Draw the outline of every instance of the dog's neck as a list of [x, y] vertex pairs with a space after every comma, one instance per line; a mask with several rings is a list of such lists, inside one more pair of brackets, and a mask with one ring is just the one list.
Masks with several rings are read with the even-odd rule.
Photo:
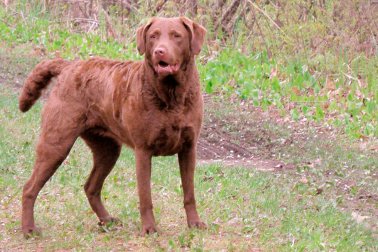
[[185, 103], [186, 96], [194, 82], [191, 80], [197, 76], [195, 72], [195, 64], [193, 56], [188, 62], [184, 63], [178, 73], [174, 75], [169, 75], [165, 77], [159, 77], [150, 64], [145, 59], [144, 64], [144, 68], [146, 72], [145, 76], [145, 80], [146, 88], [156, 101], [156, 105], [161, 109], [171, 109], [176, 107]]

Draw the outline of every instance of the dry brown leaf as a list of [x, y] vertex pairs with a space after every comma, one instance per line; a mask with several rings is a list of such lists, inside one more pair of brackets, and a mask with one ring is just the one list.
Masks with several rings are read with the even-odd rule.
[[300, 91], [298, 87], [293, 87], [291, 88], [293, 93], [297, 95], [300, 95]]
[[326, 80], [325, 87], [323, 87], [327, 90], [331, 90], [331, 91], [336, 89], [336, 85], [335, 85], [334, 81], [327, 77]]

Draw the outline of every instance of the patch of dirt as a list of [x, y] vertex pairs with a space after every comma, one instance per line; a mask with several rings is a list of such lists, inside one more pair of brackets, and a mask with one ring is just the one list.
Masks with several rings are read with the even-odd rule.
[[217, 100], [212, 96], [204, 94], [205, 110], [204, 121], [198, 145], [198, 157], [201, 163], [221, 163], [227, 166], [239, 166], [261, 170], [272, 171], [291, 169], [295, 167], [291, 162], [283, 162], [284, 158], [279, 158], [286, 146], [299, 143], [304, 143], [307, 136], [306, 125], [297, 126], [284, 120], [276, 113], [262, 111], [251, 104], [244, 102], [237, 101], [237, 105], [231, 99], [226, 105], [224, 100]]
[[[209, 120], [205, 120], [202, 130], [198, 145], [198, 152], [197, 154], [201, 164], [221, 163], [226, 166], [239, 166], [249, 168], [254, 168], [260, 170], [270, 171], [280, 169], [292, 168], [294, 166], [283, 163], [284, 162], [273, 159], [265, 159], [256, 153], [254, 149], [259, 148], [263, 149], [265, 147], [260, 145], [259, 140], [255, 138], [252, 134], [246, 134], [242, 140], [237, 139], [235, 135], [222, 129], [222, 124], [226, 122], [220, 121], [215, 118], [211, 118], [212, 114], [209, 113], [205, 116], [209, 116]], [[223, 126], [227, 126], [227, 124], [223, 125]]]

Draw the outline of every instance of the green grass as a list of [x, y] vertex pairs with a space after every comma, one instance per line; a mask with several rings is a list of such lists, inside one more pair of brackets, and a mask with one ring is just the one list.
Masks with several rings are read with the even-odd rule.
[[[363, 224], [356, 224], [349, 212], [340, 211], [341, 201], [349, 195], [337, 195], [337, 187], [330, 183], [323, 187], [323, 193], [316, 193], [322, 182], [319, 178], [323, 178], [322, 169], [318, 170], [304, 167], [291, 172], [266, 173], [244, 168], [226, 168], [221, 165], [203, 165], [198, 167], [195, 180], [199, 211], [202, 217], [209, 226], [208, 230], [202, 231], [187, 229], [182, 203], [182, 194], [176, 157], [158, 158], [153, 159], [153, 177], [152, 175], [154, 209], [160, 235], [143, 238], [138, 235], [140, 226], [136, 186], [134, 158], [132, 152], [125, 148], [113, 172], [107, 179], [103, 194], [104, 201], [110, 212], [122, 220], [123, 226], [111, 227], [105, 230], [98, 227], [96, 218], [89, 206], [82, 187], [91, 168], [91, 154], [81, 140], [76, 143], [68, 158], [40, 193], [36, 206], [36, 221], [44, 230], [44, 237], [25, 241], [20, 231], [20, 203], [22, 186], [30, 175], [34, 156], [34, 148], [39, 130], [41, 104], [39, 102], [29, 113], [21, 114], [17, 109], [17, 96], [8, 88], [2, 87], [0, 97], [0, 192], [1, 204], [0, 221], [1, 247], [10, 250], [15, 249], [28, 250], [42, 248], [47, 250], [66, 249], [84, 250], [93, 249], [101, 251], [126, 248], [164, 250], [178, 250], [184, 248], [194, 251], [225, 249], [239, 251], [257, 248], [269, 251], [318, 251], [322, 250], [353, 251], [374, 251], [378, 248], [377, 237]], [[339, 177], [333, 176], [326, 179], [330, 181]], [[366, 169], [377, 169], [370, 164]], [[308, 181], [302, 181], [305, 175]]]

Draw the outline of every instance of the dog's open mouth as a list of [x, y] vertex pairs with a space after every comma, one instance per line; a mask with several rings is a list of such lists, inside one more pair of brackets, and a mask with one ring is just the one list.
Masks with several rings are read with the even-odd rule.
[[179, 69], [179, 64], [170, 64], [166, 62], [161, 60], [161, 62], [160, 60], [155, 68], [155, 71], [160, 75], [171, 75], [176, 73]]
[[163, 61], [160, 61], [158, 64], [159, 66], [164, 68], [169, 66], [169, 64]]

